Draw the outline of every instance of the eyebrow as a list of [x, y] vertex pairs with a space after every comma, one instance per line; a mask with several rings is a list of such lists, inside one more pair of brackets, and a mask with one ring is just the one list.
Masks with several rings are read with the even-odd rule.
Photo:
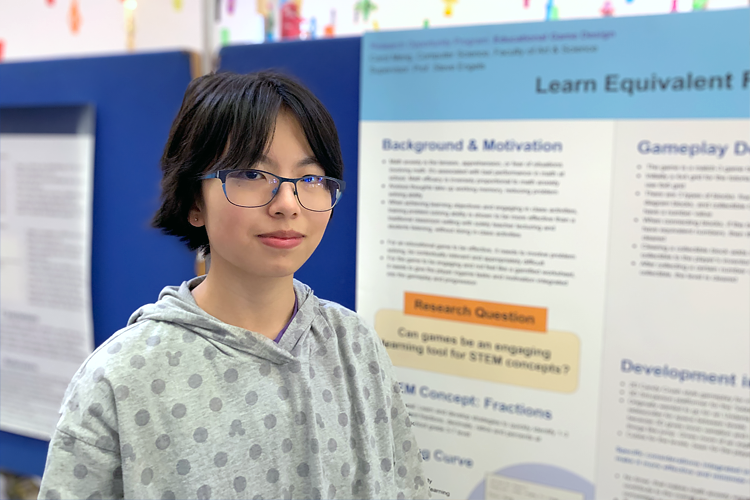
[[[313, 156], [308, 156], [297, 162], [296, 167], [302, 167], [310, 165], [315, 165], [320, 166], [319, 161]], [[279, 165], [275, 161], [265, 155], [263, 155], [257, 160], [261, 163], [265, 163], [276, 167]]]

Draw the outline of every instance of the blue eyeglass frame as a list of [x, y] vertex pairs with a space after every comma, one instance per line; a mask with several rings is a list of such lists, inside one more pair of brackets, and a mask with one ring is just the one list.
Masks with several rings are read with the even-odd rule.
[[[332, 210], [338, 203], [345, 189], [346, 185], [345, 181], [333, 177], [316, 175], [307, 175], [297, 178], [286, 178], [269, 172], [256, 169], [224, 169], [205, 175], [199, 179], [206, 180], [217, 178], [221, 180], [225, 197], [230, 204], [243, 208], [259, 208], [270, 204], [274, 199], [283, 183], [290, 182], [293, 186], [293, 191], [299, 205], [309, 211], [316, 212], [326, 212]], [[276, 187], [270, 200], [266, 203], [262, 205], [252, 206], [239, 205], [231, 201], [226, 191], [226, 177], [233, 172], [256, 172], [269, 175], [279, 180], [279, 183]], [[300, 201], [297, 189], [297, 182], [310, 177], [314, 177], [326, 179], [334, 181], [338, 183], [340, 187], [338, 194], [335, 201], [330, 208], [323, 210], [313, 210], [308, 208]]]

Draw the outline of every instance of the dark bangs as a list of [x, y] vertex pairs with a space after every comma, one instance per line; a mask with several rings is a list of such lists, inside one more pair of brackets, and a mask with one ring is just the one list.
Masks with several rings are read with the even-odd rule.
[[343, 165], [337, 132], [331, 116], [319, 100], [304, 86], [287, 76], [271, 71], [245, 75], [222, 73], [199, 77], [189, 84], [180, 110], [172, 126], [161, 162], [163, 174], [162, 185], [162, 203], [152, 222], [154, 227], [181, 238], [191, 250], [202, 248], [208, 253], [208, 238], [204, 227], [197, 228], [188, 223], [189, 212], [195, 204], [201, 202], [201, 177], [210, 171], [232, 168], [252, 168], [266, 152], [271, 142], [277, 115], [283, 108], [298, 120], [315, 157], [327, 176], [342, 179]]

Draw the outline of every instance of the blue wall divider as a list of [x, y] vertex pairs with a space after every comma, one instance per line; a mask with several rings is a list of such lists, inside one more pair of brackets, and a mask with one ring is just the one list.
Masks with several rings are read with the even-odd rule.
[[[194, 276], [194, 256], [175, 238], [163, 235], [148, 224], [159, 203], [160, 158], [171, 124], [179, 108], [185, 90], [191, 78], [190, 53], [171, 52], [141, 55], [0, 64], [0, 106], [9, 107], [79, 104], [94, 104], [96, 113], [96, 124], [91, 283], [95, 345], [99, 345], [113, 333], [124, 326], [131, 313], [141, 305], [155, 301], [164, 286], [179, 283]], [[0, 468], [18, 473], [42, 475], [48, 442], [0, 431]]]
[[[96, 142], [93, 209], [92, 270], [92, 297], [95, 344], [100, 344], [125, 324], [131, 312], [146, 303], [153, 302], [163, 286], [180, 283], [193, 276], [193, 255], [175, 238], [162, 235], [149, 226], [150, 217], [158, 205], [160, 173], [158, 162], [185, 89], [191, 78], [190, 53], [166, 53], [20, 63], [0, 63], [0, 106], [36, 106], [92, 103], [96, 108]], [[352, 309], [355, 303], [360, 52], [360, 38], [326, 40], [226, 47], [220, 52], [220, 71], [249, 72], [265, 69], [276, 69], [296, 77], [311, 89], [329, 109], [338, 129], [345, 166], [346, 193], [337, 207], [321, 245], [296, 276], [313, 288], [319, 297], [336, 301]], [[0, 431], [0, 468], [22, 474], [43, 474], [48, 442]]]

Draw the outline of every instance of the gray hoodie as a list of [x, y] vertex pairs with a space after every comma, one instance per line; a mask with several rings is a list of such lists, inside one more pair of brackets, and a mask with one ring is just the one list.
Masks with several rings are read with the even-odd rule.
[[353, 312], [337, 304], [317, 299], [308, 287], [296, 281], [294, 285], [300, 308], [278, 345], [262, 335], [223, 323], [198, 307], [190, 291], [204, 278], [196, 278], [177, 287], [165, 287], [156, 303], [142, 307], [133, 314], [127, 327], [114, 334], [85, 361], [69, 385], [61, 410], [61, 416], [50, 446], [39, 498], [229, 499], [331, 498], [427, 498], [429, 494], [419, 452], [389, 359], [375, 333]]

